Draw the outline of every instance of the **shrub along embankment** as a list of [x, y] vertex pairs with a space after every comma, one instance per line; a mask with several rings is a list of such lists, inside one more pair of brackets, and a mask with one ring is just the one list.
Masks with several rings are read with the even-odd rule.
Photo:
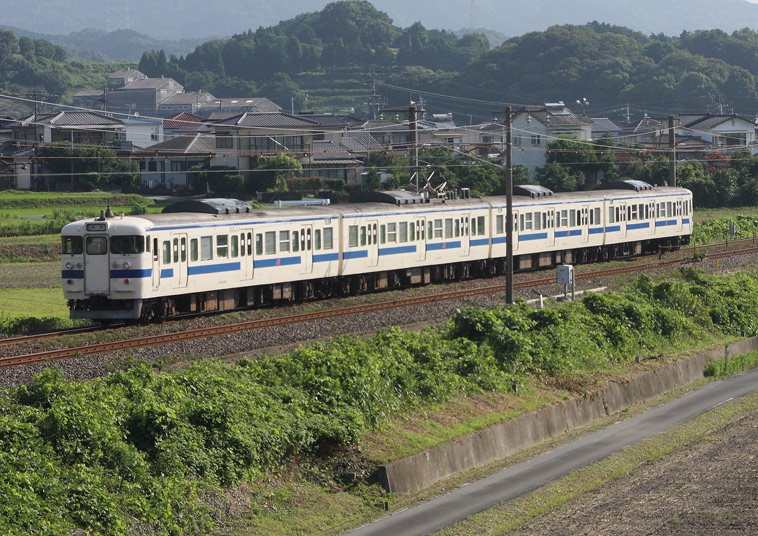
[[55, 369], [46, 370], [31, 383], [7, 393], [0, 405], [0, 534], [65, 534], [77, 526], [96, 534], [121, 535], [129, 531], [156, 534], [206, 534], [221, 509], [210, 509], [208, 497], [221, 495], [224, 488], [243, 481], [256, 482], [283, 469], [292, 457], [326, 456], [357, 441], [368, 430], [381, 428], [389, 418], [466, 394], [484, 391], [517, 391], [531, 379], [573, 372], [606, 371], [619, 363], [720, 338], [758, 334], [758, 274], [711, 277], [686, 269], [679, 280], [656, 283], [643, 275], [626, 292], [588, 296], [582, 301], [537, 311], [523, 305], [491, 310], [468, 309], [455, 316], [445, 329], [408, 334], [394, 328], [368, 339], [345, 338], [301, 348], [290, 354], [253, 361], [244, 359], [230, 367], [218, 362], [204, 362], [171, 372], [156, 372], [143, 365], [89, 382], [69, 382]]

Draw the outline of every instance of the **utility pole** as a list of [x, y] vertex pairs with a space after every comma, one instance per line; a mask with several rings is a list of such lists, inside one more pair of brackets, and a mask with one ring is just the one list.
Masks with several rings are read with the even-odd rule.
[[417, 120], [417, 108], [414, 102], [412, 100], [408, 110], [409, 124], [409, 135], [411, 146], [411, 165], [413, 174], [416, 176], [416, 191], [419, 192], [419, 179], [418, 156], [418, 151]]
[[506, 202], [507, 205], [506, 210], [506, 303], [510, 306], [513, 302], [513, 177], [512, 154], [512, 109], [509, 105], [506, 109]]
[[676, 170], [676, 158], [675, 139], [674, 120], [674, 116], [670, 114], [668, 121], [670, 158], [669, 165], [669, 185], [673, 187], [677, 187]]
[[513, 304], [513, 232], [514, 227], [513, 212], [513, 174], [512, 151], [512, 106], [507, 106], [505, 112], [506, 116], [505, 121], [505, 136], [506, 146], [504, 160], [506, 171], [506, 267], [506, 304], [509, 305]]

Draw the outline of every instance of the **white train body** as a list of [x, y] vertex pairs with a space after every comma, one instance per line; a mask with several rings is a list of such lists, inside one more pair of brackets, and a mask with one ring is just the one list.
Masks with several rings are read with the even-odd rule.
[[[418, 204], [354, 203], [329, 206], [257, 210], [235, 200], [206, 200], [222, 213], [179, 212], [139, 216], [104, 217], [73, 222], [62, 229], [62, 286], [73, 317], [107, 321], [171, 316], [176, 312], [216, 311], [283, 300], [350, 293], [502, 272], [506, 248], [506, 197], [489, 197], [461, 200], [435, 200]], [[555, 194], [544, 197], [514, 196], [514, 266], [518, 270], [631, 255], [657, 249], [661, 245], [677, 246], [692, 233], [692, 193], [682, 188], [659, 187], [641, 191], [620, 189]], [[404, 192], [389, 198], [404, 201]]]

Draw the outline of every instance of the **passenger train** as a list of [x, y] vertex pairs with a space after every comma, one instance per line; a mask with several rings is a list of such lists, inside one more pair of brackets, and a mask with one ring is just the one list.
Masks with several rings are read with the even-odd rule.
[[[365, 201], [316, 207], [257, 209], [239, 200], [211, 199], [177, 202], [156, 215], [118, 216], [104, 211], [100, 217], [71, 223], [62, 228], [62, 285], [72, 318], [85, 318], [100, 322], [164, 319], [182, 313], [222, 311], [285, 301], [344, 295], [504, 273], [506, 249], [506, 198], [498, 196], [462, 199], [437, 199], [402, 191], [372, 193]], [[692, 230], [692, 193], [684, 188], [654, 187], [640, 181], [620, 181], [603, 190], [554, 194], [538, 185], [514, 186], [512, 247], [515, 270], [528, 270], [570, 263], [595, 262], [659, 251], [659, 247], [675, 248], [688, 241]]]

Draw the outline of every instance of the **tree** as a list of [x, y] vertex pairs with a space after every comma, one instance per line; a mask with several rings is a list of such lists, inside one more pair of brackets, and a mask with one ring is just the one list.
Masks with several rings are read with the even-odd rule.
[[250, 162], [253, 169], [250, 174], [249, 189], [252, 192], [267, 191], [274, 190], [279, 181], [288, 177], [299, 176], [302, 171], [302, 166], [300, 162], [292, 156], [287, 154], [280, 154], [273, 157], [262, 158], [258, 157], [256, 163]]

